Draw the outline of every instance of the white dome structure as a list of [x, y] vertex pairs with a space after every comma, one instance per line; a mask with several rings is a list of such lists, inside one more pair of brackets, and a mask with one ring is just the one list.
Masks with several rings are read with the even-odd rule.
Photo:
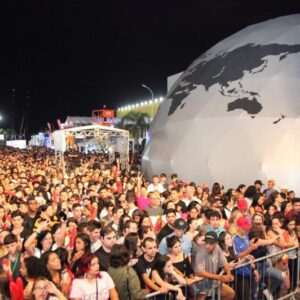
[[285, 184], [290, 188], [300, 193], [300, 18], [299, 14], [274, 19], [247, 27], [217, 44], [193, 62], [175, 83], [161, 105], [151, 126], [143, 155], [142, 165], [146, 175], [151, 176], [162, 172], [177, 173], [182, 180], [200, 183], [221, 182], [226, 188], [235, 187], [240, 183], [251, 184], [257, 179], [264, 181], [271, 178], [275, 180], [277, 186]]

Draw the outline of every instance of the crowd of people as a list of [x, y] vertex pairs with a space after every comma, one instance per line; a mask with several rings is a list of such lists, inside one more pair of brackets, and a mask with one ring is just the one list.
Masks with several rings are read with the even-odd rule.
[[[129, 170], [123, 170], [118, 159], [110, 165], [101, 154], [91, 154], [79, 155], [76, 163], [70, 163], [67, 168], [57, 163], [53, 154], [44, 148], [20, 150], [1, 146], [0, 154], [0, 299], [30, 299], [43, 300], [47, 299], [100, 300], [138, 300], [153, 292], [158, 292], [155, 299], [211, 299], [219, 289], [222, 299], [275, 299], [297, 288], [298, 262], [298, 246], [300, 219], [300, 200], [293, 191], [284, 186], [278, 187], [271, 178], [264, 187], [261, 180], [225, 189], [221, 184], [215, 183], [211, 186], [205, 183], [184, 182], [175, 174], [159, 174], [150, 179], [145, 178], [135, 165]], [[255, 260], [270, 255], [270, 259]]]

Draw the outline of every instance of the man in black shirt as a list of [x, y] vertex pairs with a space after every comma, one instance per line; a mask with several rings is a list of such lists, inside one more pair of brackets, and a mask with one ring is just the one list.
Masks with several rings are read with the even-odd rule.
[[28, 209], [27, 213], [24, 215], [25, 223], [25, 227], [30, 231], [28, 232], [32, 233], [34, 226], [35, 223], [38, 217], [37, 214], [37, 202], [35, 198], [33, 197], [34, 198], [29, 198], [27, 201]]
[[146, 237], [142, 243], [142, 248], [144, 252], [145, 253], [140, 256], [139, 256], [137, 264], [135, 265], [135, 269], [140, 279], [142, 289], [143, 288], [147, 287], [154, 291], [160, 291], [161, 293], [165, 293], [168, 291], [156, 285], [154, 281], [150, 279], [151, 277], [152, 269], [158, 256], [159, 256], [158, 249], [156, 241], [152, 238], [150, 237]]
[[159, 244], [163, 238], [173, 233], [173, 226], [176, 219], [176, 213], [175, 209], [168, 209], [166, 212], [166, 216], [167, 224], [162, 228], [161, 229], [157, 235], [157, 238]]
[[178, 187], [175, 187], [171, 189], [171, 199], [174, 203], [177, 211], [181, 213], [185, 213], [187, 209], [186, 204], [185, 205], [184, 201], [180, 200], [179, 195], [179, 191]]
[[102, 246], [94, 253], [98, 256], [100, 265], [100, 270], [103, 271], [107, 271], [109, 265], [109, 261], [111, 250], [114, 244], [116, 244], [116, 231], [110, 226], [104, 226], [100, 231], [100, 237], [102, 244]]

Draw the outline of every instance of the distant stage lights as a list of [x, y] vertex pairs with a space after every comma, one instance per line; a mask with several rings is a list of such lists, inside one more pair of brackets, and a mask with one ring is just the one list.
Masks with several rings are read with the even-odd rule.
[[154, 100], [155, 103], [158, 103], [158, 99], [156, 97]]
[[163, 101], [163, 97], [161, 97], [159, 99], [161, 103]]

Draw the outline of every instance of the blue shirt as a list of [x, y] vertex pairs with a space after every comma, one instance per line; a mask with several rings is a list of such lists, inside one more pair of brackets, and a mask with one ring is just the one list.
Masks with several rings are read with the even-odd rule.
[[208, 225], [207, 228], [207, 232], [215, 232], [218, 236], [218, 238], [220, 234], [225, 231], [223, 227], [221, 226], [217, 226], [219, 227], [215, 230], [210, 226], [212, 225]]
[[[191, 255], [192, 241], [188, 236], [184, 234], [182, 237], [182, 238], [179, 239], [181, 243], [181, 250], [188, 256], [190, 256]], [[166, 255], [169, 251], [169, 250], [167, 246], [166, 238], [174, 235], [174, 233], [172, 233], [166, 237], [164, 237], [161, 241], [159, 245], [159, 253], [163, 255]]]
[[[233, 238], [233, 245], [235, 253], [238, 256], [249, 248], [249, 236], [241, 237], [237, 235], [234, 235]], [[251, 277], [251, 269], [250, 264], [243, 267], [237, 269], [237, 274], [249, 277], [250, 275]]]

